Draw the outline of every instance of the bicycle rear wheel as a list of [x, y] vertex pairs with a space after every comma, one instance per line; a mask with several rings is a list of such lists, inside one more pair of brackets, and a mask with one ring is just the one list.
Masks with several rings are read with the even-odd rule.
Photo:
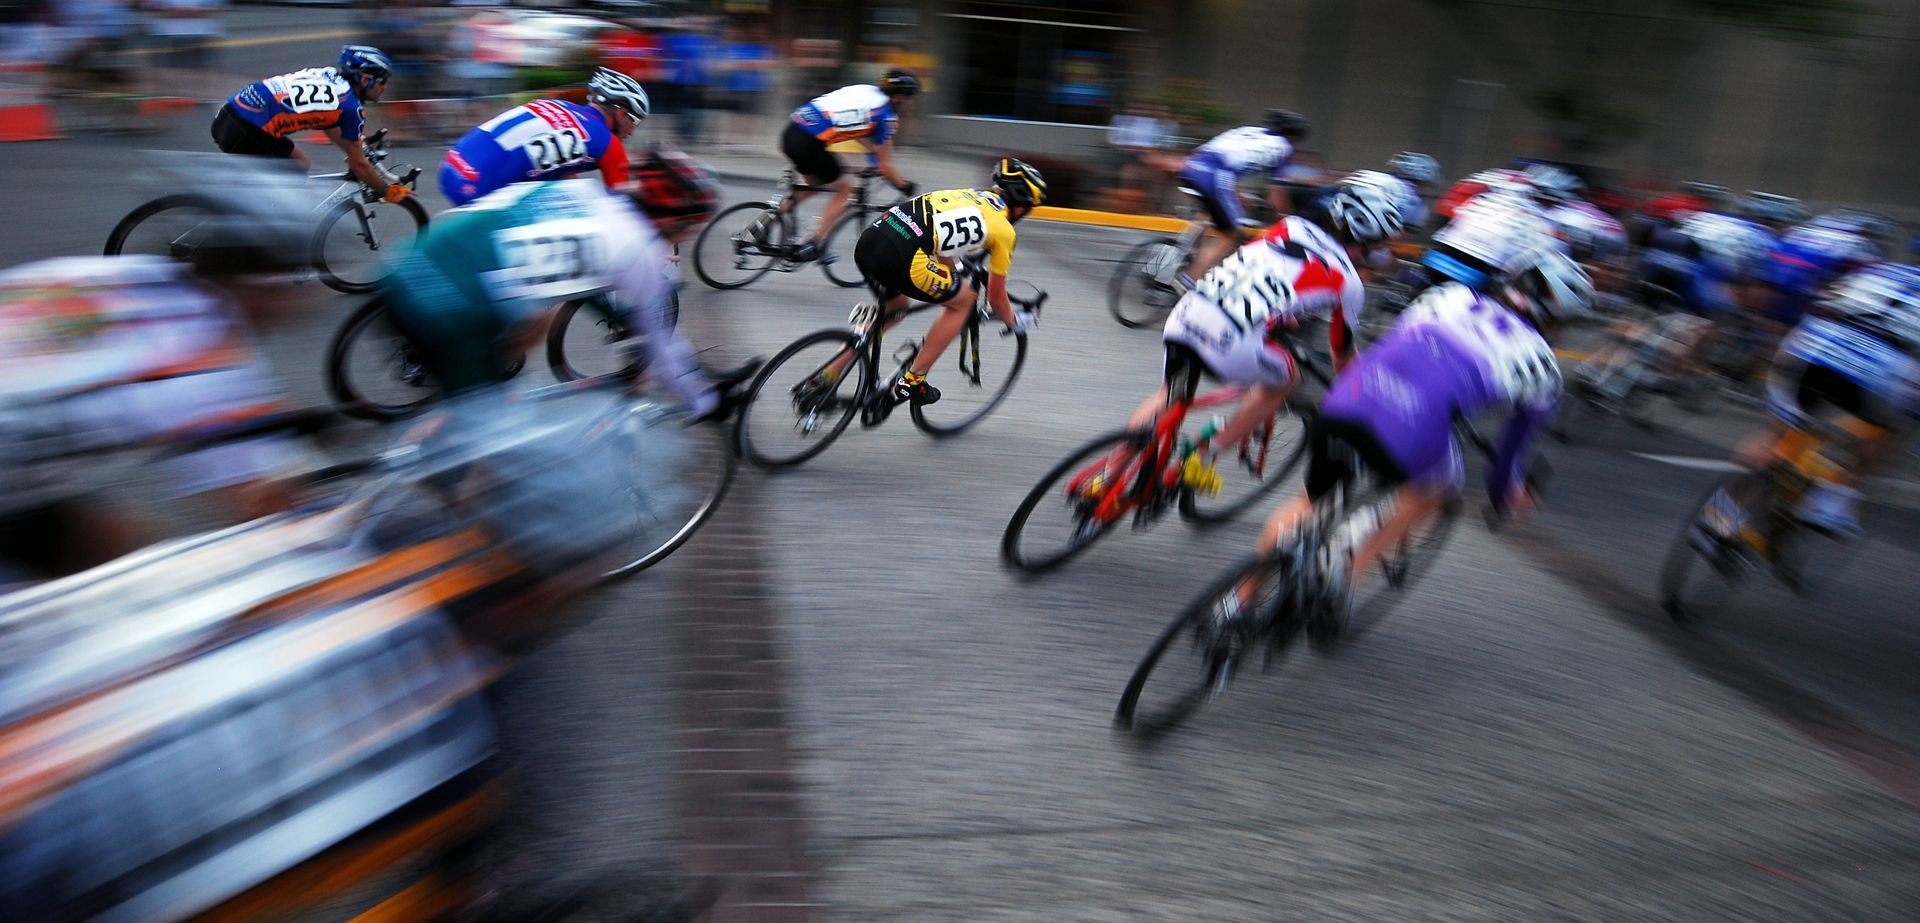
[[1290, 575], [1286, 566], [1263, 557], [1243, 561], [1199, 596], [1167, 627], [1142, 658], [1122, 692], [1114, 720], [1117, 728], [1145, 737], [1169, 730], [1186, 719], [1201, 706], [1218, 698], [1250, 658], [1250, 653], [1264, 644], [1269, 656], [1279, 652], [1300, 627], [1290, 605]]
[[1080, 554], [1108, 532], [1132, 508], [1124, 503], [1107, 515], [1099, 512], [1116, 491], [1125, 490], [1133, 483], [1137, 457], [1152, 434], [1122, 430], [1089, 442], [1049, 470], [1023, 499], [1010, 520], [1001, 543], [1002, 561], [1026, 572], [1035, 574], [1053, 570]]
[[658, 429], [618, 432], [615, 437], [626, 441], [619, 456], [630, 470], [623, 472], [623, 483], [630, 485], [616, 499], [631, 524], [630, 533], [617, 550], [616, 560], [623, 562], [602, 573], [603, 581], [625, 578], [658, 563], [683, 545], [716, 511], [729, 488], [737, 466], [729, 433], [723, 424], [708, 422], [681, 427], [665, 440]]
[[[821, 452], [844, 431], [868, 395], [870, 374], [866, 356], [857, 349], [858, 338], [850, 332], [830, 328], [801, 338], [776, 355], [758, 373], [739, 410], [734, 431], [737, 448], [742, 455], [757, 466], [770, 470], [800, 464]], [[845, 352], [852, 352], [852, 361], [828, 381], [827, 365]]]
[[985, 418], [1005, 399], [1024, 366], [1028, 344], [1025, 332], [1004, 336], [1000, 334], [1001, 325], [996, 321], [988, 331], [977, 313], [961, 331], [952, 348], [959, 367], [959, 375], [944, 377], [940, 402], [931, 405], [911, 404], [911, 414], [917, 428], [937, 438], [956, 435], [970, 428]]
[[[604, 296], [568, 301], [560, 306], [548, 329], [546, 351], [549, 366], [557, 381], [567, 381], [588, 378], [630, 370], [633, 366], [620, 344], [631, 336], [623, 320], [612, 314]], [[667, 310], [669, 330], [678, 323], [678, 296], [676, 291], [670, 298]]]
[[382, 201], [370, 203], [351, 198], [337, 204], [322, 217], [310, 245], [311, 262], [323, 282], [334, 290], [350, 294], [373, 292], [384, 275], [384, 254], [404, 252], [420, 234], [429, 221], [422, 205], [412, 197], [395, 204]]
[[1730, 522], [1762, 522], [1769, 513], [1771, 488], [1762, 473], [1740, 471], [1718, 481], [1693, 511], [1668, 550], [1660, 576], [1659, 595], [1661, 606], [1677, 624], [1698, 621], [1722, 612], [1754, 575], [1753, 551], [1745, 541], [1724, 534]]
[[1183, 491], [1179, 501], [1182, 517], [1207, 526], [1229, 521], [1266, 496], [1292, 473], [1304, 458], [1308, 420], [1304, 412], [1283, 408], [1275, 416], [1261, 425], [1234, 450], [1222, 450], [1216, 466], [1224, 481], [1223, 491], [1216, 495], [1200, 496], [1196, 491]]
[[1117, 321], [1129, 328], [1156, 328], [1163, 324], [1183, 292], [1172, 280], [1172, 274], [1184, 268], [1187, 261], [1175, 239], [1161, 238], [1142, 243], [1127, 251], [1118, 264], [1109, 286], [1110, 311]]
[[868, 210], [851, 208], [837, 220], [824, 239], [822, 249], [822, 268], [827, 277], [838, 286], [850, 288], [864, 286], [865, 280], [855, 261], [854, 254], [855, 246], [873, 214]]
[[143, 204], [128, 214], [112, 229], [104, 248], [104, 255], [141, 254], [160, 256], [178, 260], [191, 259], [194, 248], [193, 232], [210, 219], [226, 213], [225, 209], [213, 200], [200, 196], [183, 194], [163, 197]]
[[416, 413], [439, 397], [437, 382], [433, 381], [409, 340], [392, 324], [384, 299], [374, 298], [350, 315], [335, 335], [329, 347], [328, 387], [342, 412], [357, 418], [383, 421], [402, 418]]
[[695, 272], [710, 287], [725, 290], [748, 285], [772, 269], [782, 259], [779, 255], [787, 245], [787, 222], [778, 215], [774, 207], [764, 202], [744, 202], [724, 210], [704, 227], [696, 241], [693, 256]]

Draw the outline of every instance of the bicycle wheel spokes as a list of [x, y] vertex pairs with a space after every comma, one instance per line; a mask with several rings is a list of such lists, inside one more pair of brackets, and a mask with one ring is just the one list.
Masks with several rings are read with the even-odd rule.
[[1661, 605], [1675, 622], [1683, 623], [1709, 617], [1726, 609], [1741, 586], [1752, 577], [1754, 549], [1736, 535], [1739, 521], [1756, 522], [1755, 515], [1766, 516], [1766, 484], [1761, 475], [1744, 471], [1721, 480], [1686, 521], [1669, 550], [1661, 572], [1659, 593]]
[[773, 207], [761, 202], [749, 202], [736, 205], [720, 213], [703, 229], [695, 245], [693, 259], [696, 274], [711, 287], [722, 289], [736, 288], [749, 284], [774, 267], [787, 244], [786, 226]]
[[620, 455], [622, 491], [608, 502], [617, 503], [631, 529], [617, 544], [614, 560], [620, 562], [602, 574], [603, 580], [627, 577], [662, 560], [683, 544], [716, 511], [730, 484], [737, 463], [724, 425], [710, 423], [684, 427], [674, 421], [615, 434], [623, 442]]
[[329, 360], [329, 383], [334, 396], [344, 413], [370, 419], [397, 419], [418, 411], [437, 396], [437, 386], [405, 337], [393, 325], [383, 303], [376, 298], [354, 313], [343, 325], [331, 345]]
[[624, 349], [619, 344], [627, 337], [624, 325], [614, 319], [603, 299], [594, 298], [564, 303], [553, 319], [547, 335], [547, 355], [550, 368], [557, 380], [566, 381], [615, 373], [631, 366]]
[[1027, 350], [1026, 333], [1003, 337], [1001, 323], [974, 321], [964, 328], [949, 350], [952, 358], [943, 357], [930, 376], [941, 391], [940, 402], [928, 405], [912, 404], [912, 415], [916, 425], [928, 434], [938, 437], [957, 435], [981, 421], [1005, 399], [1023, 367]]
[[382, 278], [386, 256], [405, 252], [422, 232], [427, 220], [423, 207], [411, 199], [398, 203], [379, 202], [367, 203], [356, 200], [343, 201], [324, 216], [312, 243], [311, 258], [324, 283], [338, 291], [349, 293], [371, 292]]
[[1206, 524], [1218, 524], [1232, 519], [1263, 498], [1292, 475], [1303, 459], [1306, 445], [1306, 417], [1285, 408], [1269, 421], [1262, 424], [1236, 447], [1222, 447], [1218, 455], [1216, 468], [1224, 483], [1220, 493], [1209, 495], [1187, 490], [1181, 496], [1181, 512], [1187, 519]]
[[1046, 572], [1062, 565], [1104, 535], [1132, 509], [1131, 502], [1119, 494], [1133, 482], [1146, 435], [1121, 430], [1092, 441], [1049, 470], [1020, 503], [1003, 534], [1001, 553], [1004, 562], [1031, 573]]
[[175, 196], [149, 203], [126, 217], [111, 233], [105, 251], [106, 255], [133, 254], [153, 255], [178, 260], [193, 259], [205, 233], [200, 229], [219, 214], [212, 202], [190, 196]]
[[873, 213], [864, 209], [850, 208], [829, 231], [822, 248], [822, 268], [830, 280], [842, 287], [858, 287], [864, 285], [865, 280], [854, 259], [855, 246]]
[[1250, 656], [1263, 640], [1278, 646], [1291, 638], [1295, 627], [1286, 606], [1286, 568], [1273, 561], [1257, 557], [1243, 562], [1191, 603], [1158, 638], [1140, 662], [1123, 691], [1114, 719], [1118, 728], [1149, 737], [1178, 725], [1200, 706], [1219, 697], [1237, 673], [1254, 660]]
[[1175, 274], [1184, 269], [1186, 261], [1176, 241], [1169, 237], [1142, 243], [1129, 250], [1118, 263], [1109, 286], [1110, 311], [1119, 322], [1130, 328], [1156, 327], [1163, 324], [1182, 292], [1174, 279]]
[[[800, 339], [769, 361], [754, 382], [734, 426], [740, 453], [761, 468], [777, 468], [799, 464], [824, 450], [849, 424], [863, 399], [868, 372], [866, 357], [855, 350], [856, 336], [843, 330], [824, 330]], [[837, 358], [850, 357], [836, 373], [831, 366]]]

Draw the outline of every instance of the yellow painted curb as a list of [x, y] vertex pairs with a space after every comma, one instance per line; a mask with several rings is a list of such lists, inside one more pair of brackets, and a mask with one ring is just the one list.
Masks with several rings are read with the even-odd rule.
[[1039, 206], [1028, 216], [1033, 219], [1100, 226], [1164, 232], [1178, 232], [1187, 228], [1191, 222], [1182, 219], [1164, 216], [1136, 215], [1093, 210]]

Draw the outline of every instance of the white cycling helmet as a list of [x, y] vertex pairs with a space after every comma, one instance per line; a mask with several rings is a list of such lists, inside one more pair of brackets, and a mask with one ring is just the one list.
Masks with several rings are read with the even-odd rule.
[[1835, 284], [1817, 303], [1818, 310], [1866, 331], [1909, 353], [1920, 351], [1920, 267], [1882, 263], [1851, 273]]
[[1583, 269], [1568, 255], [1556, 247], [1539, 245], [1518, 260], [1508, 277], [1508, 284], [1525, 304], [1515, 305], [1539, 321], [1561, 322], [1587, 313], [1591, 308], [1595, 294], [1593, 284]]
[[1416, 152], [1401, 152], [1390, 159], [1387, 165], [1388, 172], [1418, 184], [1429, 183], [1439, 179], [1441, 170], [1437, 160], [1428, 154]]
[[650, 102], [647, 94], [638, 81], [627, 75], [604, 67], [598, 69], [588, 82], [588, 100], [593, 103], [607, 104], [626, 110], [637, 120], [644, 120], [650, 113]]
[[1393, 192], [1377, 183], [1349, 178], [1339, 183], [1328, 200], [1326, 208], [1332, 227], [1344, 234], [1347, 239], [1356, 243], [1367, 244], [1389, 240], [1402, 232], [1404, 221]]
[[1584, 190], [1584, 184], [1577, 176], [1562, 168], [1549, 164], [1536, 164], [1526, 167], [1524, 175], [1534, 196], [1545, 203], [1553, 204], [1579, 198]]

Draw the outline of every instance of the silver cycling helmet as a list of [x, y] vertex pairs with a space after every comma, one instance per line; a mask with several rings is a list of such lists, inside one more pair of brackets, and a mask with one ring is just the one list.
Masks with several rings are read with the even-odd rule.
[[1354, 243], [1369, 244], [1389, 240], [1402, 232], [1404, 220], [1393, 193], [1379, 184], [1350, 178], [1337, 185], [1327, 202], [1327, 213], [1333, 227]]
[[1595, 294], [1593, 283], [1584, 270], [1568, 255], [1556, 247], [1543, 245], [1533, 248], [1519, 260], [1508, 276], [1508, 284], [1526, 304], [1515, 306], [1535, 317], [1536, 321], [1562, 322], [1588, 313], [1591, 309]]
[[650, 113], [650, 101], [643, 87], [631, 76], [604, 67], [598, 69], [588, 82], [588, 100], [593, 103], [611, 105], [625, 110], [637, 120], [644, 120]]
[[1428, 154], [1416, 152], [1401, 152], [1390, 159], [1387, 165], [1388, 172], [1418, 184], [1430, 183], [1439, 179], [1441, 170], [1437, 160]]

